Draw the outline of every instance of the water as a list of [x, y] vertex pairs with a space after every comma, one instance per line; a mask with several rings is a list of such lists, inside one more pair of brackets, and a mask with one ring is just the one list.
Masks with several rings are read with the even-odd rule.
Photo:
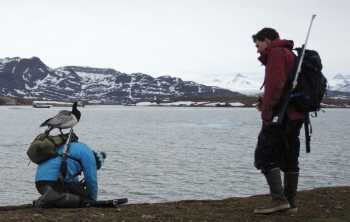
[[[107, 151], [107, 159], [98, 173], [99, 183], [99, 199], [128, 198], [130, 203], [145, 203], [164, 202], [191, 199], [219, 199], [248, 196], [268, 193], [268, 188], [262, 174], [253, 167], [253, 155], [261, 123], [259, 113], [253, 108], [219, 108], [213, 107], [201, 108], [179, 107], [135, 107], [113, 106], [89, 106], [80, 109], [83, 117], [74, 130], [81, 140], [92, 148]], [[43, 121], [57, 114], [63, 107], [55, 107], [48, 109], [35, 109], [28, 106], [16, 107], [0, 106], [1, 131], [0, 138], [0, 170], [2, 178], [0, 182], [0, 206], [26, 204], [39, 197], [35, 188], [34, 179], [36, 165], [32, 163], [28, 166], [27, 148], [37, 134], [41, 133], [46, 129], [38, 127]], [[320, 113], [318, 118], [312, 119], [313, 129], [310, 154], [305, 154], [304, 135], [303, 128], [301, 134], [302, 144], [300, 162], [301, 167], [299, 188], [303, 190], [319, 187], [349, 185], [350, 151], [348, 147], [350, 143], [349, 130], [349, 109], [327, 109], [325, 113]], [[225, 119], [225, 124], [195, 124], [199, 122], [220, 123]], [[51, 133], [58, 133], [57, 129]]]

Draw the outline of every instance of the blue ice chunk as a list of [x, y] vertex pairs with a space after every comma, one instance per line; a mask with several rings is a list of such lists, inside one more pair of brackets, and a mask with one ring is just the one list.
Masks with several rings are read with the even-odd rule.
[[9, 109], [23, 110], [30, 110], [32, 109], [18, 107], [10, 107]]
[[3, 141], [0, 141], [0, 146], [11, 146], [12, 144], [12, 142], [10, 141], [5, 141], [7, 140]]

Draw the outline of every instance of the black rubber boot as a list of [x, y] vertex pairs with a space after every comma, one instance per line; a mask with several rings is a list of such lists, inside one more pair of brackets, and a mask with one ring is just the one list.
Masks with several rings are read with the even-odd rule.
[[279, 211], [284, 211], [289, 209], [290, 205], [284, 195], [284, 191], [283, 189], [281, 177], [280, 170], [279, 168], [275, 168], [270, 170], [266, 175], [265, 173], [265, 177], [270, 188], [270, 193], [272, 198], [270, 203], [263, 207], [256, 208], [254, 212], [254, 213], [259, 214], [267, 214]]
[[33, 202], [34, 207], [43, 208], [55, 208], [53, 207], [62, 208], [78, 208], [79, 206], [80, 198], [79, 196], [68, 193], [64, 193], [58, 192], [54, 190], [49, 186], [45, 186], [43, 190], [43, 195], [37, 200]]
[[299, 172], [289, 172], [284, 174], [284, 194], [288, 201], [290, 205], [289, 213], [290, 212], [297, 212], [296, 199], [298, 182], [299, 174]]

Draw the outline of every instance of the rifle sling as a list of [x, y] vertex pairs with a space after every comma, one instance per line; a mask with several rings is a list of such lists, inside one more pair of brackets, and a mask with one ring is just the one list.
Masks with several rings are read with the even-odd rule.
[[[69, 154], [70, 146], [72, 137], [67, 137], [70, 139], [67, 147], [66, 152], [65, 152], [61, 155], [62, 157], [62, 162], [60, 168], [58, 177], [58, 181], [64, 186], [64, 182], [76, 176], [81, 175], [81, 173], [83, 170], [84, 169], [82, 163], [77, 159], [73, 157], [70, 157]], [[69, 158], [73, 160], [78, 162], [80, 166], [81, 170], [81, 171], [69, 176], [67, 179], [66, 179], [68, 167], [67, 166], [67, 158]], [[70, 133], [73, 134], [73, 132]]]
[[311, 138], [309, 129], [309, 125], [310, 121], [308, 115], [307, 118], [304, 123], [305, 135], [306, 151], [306, 153], [310, 153], [311, 150], [310, 145]]
[[[84, 168], [80, 160], [77, 159], [73, 157], [71, 157], [67, 155], [59, 155], [62, 156], [62, 161], [59, 173], [58, 180], [62, 184], [64, 185], [64, 182], [69, 180], [75, 177], [76, 176], [81, 175], [81, 172], [82, 174]], [[79, 163], [81, 170], [78, 172], [71, 175], [67, 178], [66, 179], [68, 167], [67, 166], [67, 158], [71, 159]]]

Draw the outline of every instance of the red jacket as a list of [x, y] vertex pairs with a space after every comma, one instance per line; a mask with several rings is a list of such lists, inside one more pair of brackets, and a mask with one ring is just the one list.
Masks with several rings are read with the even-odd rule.
[[[292, 51], [294, 43], [290, 40], [282, 40], [278, 38], [270, 43], [265, 50], [260, 53], [259, 61], [265, 66], [265, 81], [263, 102], [261, 112], [261, 116], [262, 120], [267, 121], [271, 121], [273, 116], [274, 111], [276, 111], [280, 105], [280, 99], [285, 95], [286, 91], [285, 86], [291, 81], [290, 76], [294, 67], [296, 57]], [[292, 105], [291, 120], [305, 118], [305, 115], [301, 113]]]

